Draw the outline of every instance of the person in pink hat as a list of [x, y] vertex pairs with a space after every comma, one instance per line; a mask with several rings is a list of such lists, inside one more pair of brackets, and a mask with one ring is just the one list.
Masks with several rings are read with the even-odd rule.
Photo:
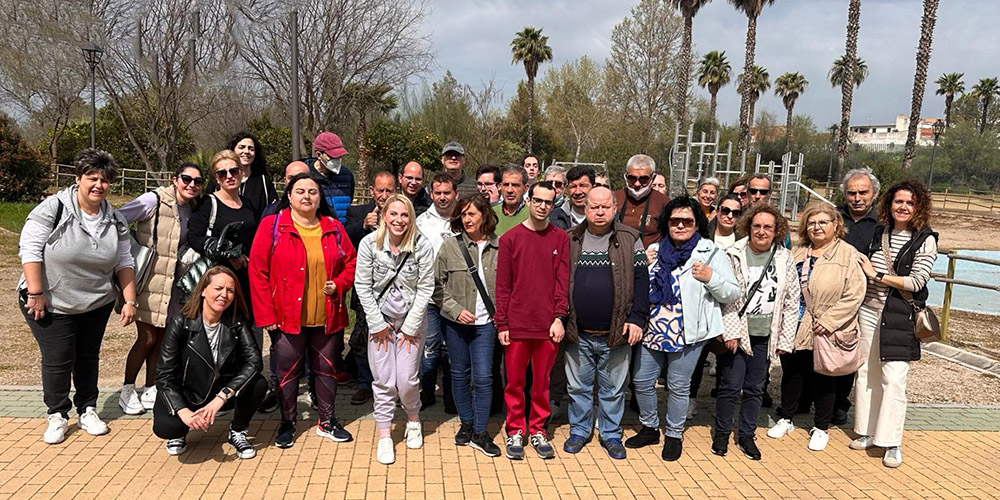
[[331, 132], [324, 131], [317, 135], [313, 143], [314, 158], [308, 159], [306, 161], [315, 177], [319, 180], [323, 194], [329, 205], [333, 208], [338, 220], [345, 221], [347, 208], [351, 205], [354, 196], [355, 179], [353, 174], [342, 162], [344, 156], [348, 154], [339, 136]]

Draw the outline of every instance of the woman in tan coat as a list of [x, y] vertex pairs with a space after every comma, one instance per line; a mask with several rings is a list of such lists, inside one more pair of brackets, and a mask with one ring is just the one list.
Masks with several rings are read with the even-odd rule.
[[822, 451], [829, 441], [828, 428], [833, 415], [836, 392], [835, 377], [813, 372], [814, 354], [813, 349], [815, 336], [837, 333], [858, 336], [858, 312], [865, 295], [867, 282], [858, 262], [858, 255], [854, 247], [842, 240], [846, 230], [842, 217], [835, 207], [817, 200], [805, 208], [798, 231], [800, 241], [793, 251], [794, 259], [802, 287], [802, 297], [799, 308], [800, 323], [796, 335], [794, 351], [780, 356], [782, 369], [781, 404], [777, 411], [778, 421], [767, 433], [770, 438], [779, 438], [795, 430], [792, 422], [802, 391], [811, 391], [815, 404], [814, 426], [810, 432], [809, 450]]

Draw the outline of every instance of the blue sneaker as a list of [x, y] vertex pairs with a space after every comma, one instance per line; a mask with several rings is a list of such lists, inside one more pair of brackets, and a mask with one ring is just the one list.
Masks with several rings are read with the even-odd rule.
[[602, 439], [599, 441], [601, 446], [606, 450], [610, 458], [618, 460], [622, 460], [626, 458], [626, 450], [620, 438], [611, 438], [606, 440]]
[[573, 454], [579, 453], [582, 449], [587, 443], [588, 439], [579, 435], [572, 434], [564, 443], [563, 448], [565, 452]]

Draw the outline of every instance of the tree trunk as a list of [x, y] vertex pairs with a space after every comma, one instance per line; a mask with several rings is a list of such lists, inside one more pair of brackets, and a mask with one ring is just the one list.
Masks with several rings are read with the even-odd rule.
[[714, 133], [716, 126], [717, 102], [717, 91], [711, 92], [710, 107], [710, 121], [708, 134], [710, 137], [714, 137]]
[[845, 58], [847, 62], [841, 87], [842, 95], [842, 111], [840, 129], [838, 137], [836, 180], [842, 177], [844, 165], [848, 151], [849, 127], [855, 81], [854, 75], [857, 50], [858, 35], [860, 28], [860, 16], [861, 0], [852, 0], [849, 6]]
[[678, 80], [675, 110], [678, 124], [683, 131], [687, 118], [687, 99], [689, 91], [690, 81], [690, 73], [692, 57], [692, 46], [693, 16], [686, 16], [681, 51], [681, 62], [678, 68], [677, 75]]
[[791, 102], [787, 109], [786, 123], [785, 138], [786, 148], [786, 152], [792, 152], [792, 128], [793, 114], [794, 102]]
[[983, 113], [979, 129], [980, 135], [984, 134], [988, 116], [988, 110], [991, 103], [992, 98], [988, 94], [983, 101]]
[[950, 115], [951, 117], [951, 109], [953, 104], [954, 96], [953, 94], [946, 95], [945, 108], [945, 121], [947, 126], [951, 125]]
[[755, 105], [759, 97], [755, 97], [752, 95], [748, 95], [748, 129], [745, 147], [743, 151], [743, 157], [748, 157], [750, 152], [750, 144], [751, 140], [750, 131], [753, 127], [754, 123], [755, 109]]
[[358, 174], [356, 180], [357, 187], [356, 192], [364, 193], [367, 188], [368, 174], [368, 153], [366, 144], [367, 130], [365, 118], [363, 114], [359, 118], [359, 122], [357, 130], [357, 136], [356, 140], [358, 155]]
[[904, 171], [909, 170], [915, 157], [916, 137], [920, 120], [922, 105], [927, 77], [927, 73], [930, 60], [934, 29], [936, 21], [936, 11], [940, 0], [924, 0], [924, 11], [921, 26], [921, 33], [916, 60], [916, 67], [911, 104], [911, 113], [902, 167]]
[[[747, 116], [751, 106], [750, 101], [750, 91], [745, 88], [740, 88], [741, 99], [740, 118], [740, 132], [737, 146], [740, 153], [740, 158], [741, 164], [745, 164], [747, 154], [749, 145], [749, 122], [752, 118]], [[746, 37], [746, 46], [744, 72], [743, 71], [744, 81], [748, 78], [753, 67], [755, 54], [756, 26], [756, 17], [752, 16], [748, 16], [748, 25]]]
[[534, 114], [535, 99], [534, 90], [534, 77], [528, 74], [528, 88], [529, 110], [528, 131], [527, 152], [534, 152], [533, 147], [533, 136]]

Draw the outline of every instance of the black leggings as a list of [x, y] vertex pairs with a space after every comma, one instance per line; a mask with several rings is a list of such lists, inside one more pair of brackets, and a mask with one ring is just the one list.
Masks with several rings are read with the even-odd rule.
[[833, 415], [834, 403], [836, 396], [836, 378], [813, 372], [813, 350], [802, 350], [780, 355], [782, 369], [781, 392], [781, 404], [777, 411], [778, 417], [790, 420], [794, 417], [799, 405], [800, 397], [807, 392], [812, 395], [815, 406], [814, 426], [819, 429], [828, 430]]
[[[243, 431], [247, 429], [251, 420], [265, 396], [267, 389], [267, 381], [258, 374], [253, 377], [244, 388], [224, 405], [222, 409], [235, 409], [230, 428], [234, 431]], [[153, 412], [153, 431], [156, 436], [162, 439], [175, 439], [185, 437], [191, 429], [176, 415], [171, 415], [162, 395], [158, 395], [155, 401]], [[204, 404], [187, 406], [193, 411], [200, 409], [213, 400], [209, 399]], [[213, 386], [212, 398], [225, 384], [217, 384], [217, 388]]]

